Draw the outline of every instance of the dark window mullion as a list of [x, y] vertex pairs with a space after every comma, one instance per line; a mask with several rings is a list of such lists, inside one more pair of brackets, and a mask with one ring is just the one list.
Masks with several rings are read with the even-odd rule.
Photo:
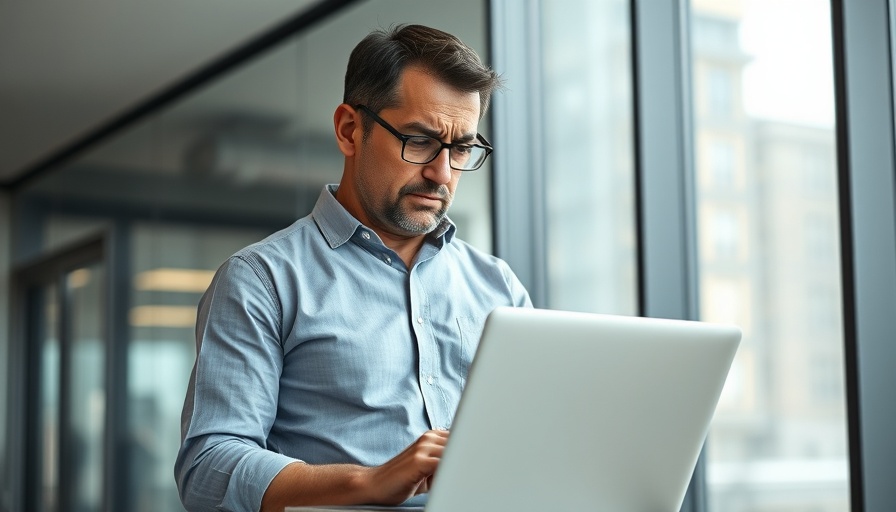
[[71, 295], [67, 281], [67, 273], [61, 270], [57, 275], [56, 283], [58, 292], [57, 297], [57, 313], [59, 344], [59, 380], [58, 443], [58, 483], [57, 510], [61, 512], [67, 504], [71, 504], [73, 495], [71, 484], [77, 470], [74, 450], [76, 441], [72, 426], [71, 382], [72, 370], [72, 344]]
[[889, 0], [832, 0], [832, 16], [837, 104], [837, 131], [844, 301], [844, 328], [852, 504], [854, 512], [885, 510], [896, 510], [896, 494], [892, 489], [893, 476], [896, 472], [896, 402], [892, 397], [896, 382], [893, 366], [896, 356], [893, 334], [896, 330], [896, 215], [896, 136], [894, 108], [892, 11], [896, 6]]

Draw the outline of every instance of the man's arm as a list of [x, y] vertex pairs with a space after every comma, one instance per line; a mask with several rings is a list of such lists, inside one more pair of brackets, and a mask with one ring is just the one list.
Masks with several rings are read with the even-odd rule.
[[267, 438], [276, 417], [279, 392], [279, 381], [283, 364], [283, 349], [280, 341], [281, 315], [279, 303], [269, 276], [260, 270], [258, 262], [249, 262], [245, 257], [232, 257], [222, 265], [200, 302], [196, 324], [197, 356], [185, 398], [182, 419], [182, 442], [175, 465], [175, 477], [184, 507], [192, 512], [221, 510], [258, 510], [263, 494], [271, 481], [282, 469], [297, 459], [267, 449]]
[[448, 438], [448, 431], [433, 430], [427, 432], [402, 452], [385, 464], [373, 468], [346, 464], [330, 465], [310, 465], [298, 462], [286, 466], [272, 481], [262, 499], [261, 512], [282, 512], [286, 506], [321, 505], [357, 505], [362, 504], [397, 505], [418, 494], [428, 492], [435, 472]]

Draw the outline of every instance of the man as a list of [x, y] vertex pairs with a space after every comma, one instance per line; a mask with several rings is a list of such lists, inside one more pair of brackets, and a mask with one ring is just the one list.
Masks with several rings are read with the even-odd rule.
[[351, 53], [345, 80], [344, 103], [335, 108], [334, 125], [338, 145], [346, 160], [340, 185], [325, 187], [311, 215], [232, 256], [219, 270], [200, 304], [197, 325], [197, 357], [184, 405], [181, 447], [174, 470], [183, 503], [190, 510], [282, 510], [286, 505], [423, 503], [448, 437], [448, 432], [486, 316], [497, 306], [532, 306], [525, 289], [504, 261], [480, 252], [455, 237], [455, 227], [446, 215], [462, 172], [479, 168], [492, 149], [476, 129], [499, 79], [471, 49], [449, 34], [419, 25], [372, 32]]

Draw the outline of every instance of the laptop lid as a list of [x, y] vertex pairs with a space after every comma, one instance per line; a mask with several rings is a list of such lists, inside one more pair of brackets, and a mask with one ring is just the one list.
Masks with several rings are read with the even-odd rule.
[[632, 511], [679, 511], [741, 335], [738, 327], [705, 323], [518, 308], [498, 308], [489, 316], [425, 511], [431, 512], [583, 510]]

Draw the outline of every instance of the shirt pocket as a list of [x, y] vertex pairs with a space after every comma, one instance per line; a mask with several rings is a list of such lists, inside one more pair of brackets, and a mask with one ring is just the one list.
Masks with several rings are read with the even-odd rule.
[[484, 327], [485, 318], [473, 317], [456, 317], [460, 340], [460, 354], [458, 372], [463, 387], [465, 385], [468, 375], [470, 366], [474, 358]]

